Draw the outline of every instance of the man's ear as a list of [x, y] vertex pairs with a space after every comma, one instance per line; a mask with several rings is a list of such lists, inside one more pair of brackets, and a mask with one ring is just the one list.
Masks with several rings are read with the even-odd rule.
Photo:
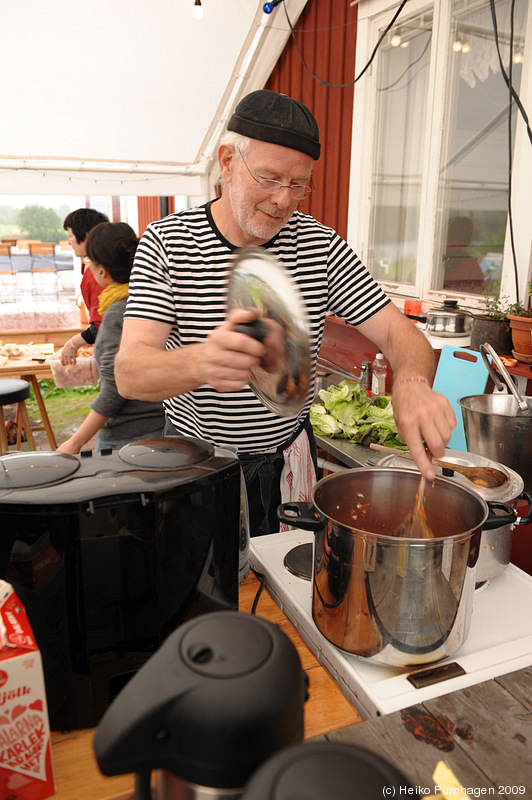
[[232, 146], [225, 144], [220, 144], [218, 151], [218, 159], [220, 168], [221, 176], [225, 183], [230, 182], [233, 170], [234, 160], [236, 153]]

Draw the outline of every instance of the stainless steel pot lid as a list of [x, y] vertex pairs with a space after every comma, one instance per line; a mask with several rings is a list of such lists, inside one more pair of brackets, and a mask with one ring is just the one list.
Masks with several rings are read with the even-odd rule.
[[[469, 466], [478, 466], [493, 467], [502, 471], [508, 476], [508, 481], [499, 487], [487, 488], [476, 485], [460, 474], [455, 472], [451, 479], [476, 492], [486, 501], [508, 502], [517, 498], [524, 488], [524, 482], [519, 474], [505, 465], [499, 463], [470, 452], [449, 449], [445, 451], [444, 461], [454, 462], [458, 465]], [[415, 463], [411, 460], [392, 454], [379, 461], [378, 467], [396, 467], [418, 471]], [[436, 475], [444, 475], [442, 468], [435, 466]]]
[[250, 371], [249, 385], [254, 393], [265, 406], [281, 416], [296, 416], [307, 400], [310, 383], [310, 354], [308, 328], [305, 310], [299, 292], [277, 260], [268, 251], [258, 247], [244, 247], [237, 252], [228, 287], [228, 308], [242, 308], [256, 310], [260, 319], [266, 324], [267, 332], [264, 341], [269, 353], [263, 363]]
[[149, 439], [144, 439], [124, 445], [119, 451], [119, 456], [121, 460], [132, 466], [143, 469], [159, 471], [171, 471], [193, 466], [211, 457], [214, 452], [214, 446], [207, 442], [191, 437], [156, 437]]
[[0, 489], [7, 489], [30, 488], [58, 483], [68, 478], [80, 468], [80, 461], [78, 457], [54, 451], [31, 451], [29, 452], [18, 452], [0, 457]]

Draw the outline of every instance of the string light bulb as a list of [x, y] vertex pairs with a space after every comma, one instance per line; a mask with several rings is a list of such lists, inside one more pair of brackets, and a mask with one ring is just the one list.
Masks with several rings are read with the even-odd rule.
[[203, 15], [203, 9], [202, 5], [201, 0], [194, 0], [194, 4], [192, 13], [194, 18], [200, 20], [198, 19], [202, 19]]
[[269, 15], [282, 0], [270, 0], [270, 2], [266, 2], [263, 7], [263, 12]]
[[390, 43], [393, 47], [398, 47], [401, 43], [401, 36], [397, 34], [396, 34], [391, 38]]

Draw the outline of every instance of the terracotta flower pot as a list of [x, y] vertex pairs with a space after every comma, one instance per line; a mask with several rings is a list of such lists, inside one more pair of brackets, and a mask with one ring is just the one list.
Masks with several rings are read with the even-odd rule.
[[513, 348], [515, 357], [519, 355], [532, 356], [532, 341], [531, 337], [532, 321], [532, 317], [527, 317], [512, 315], [508, 315], [511, 327]]

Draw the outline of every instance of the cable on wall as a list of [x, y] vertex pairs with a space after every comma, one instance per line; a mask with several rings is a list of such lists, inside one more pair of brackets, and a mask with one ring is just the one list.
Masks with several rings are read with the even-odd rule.
[[[501, 73], [509, 89], [511, 98], [514, 100], [522, 116], [526, 126], [528, 136], [532, 144], [532, 131], [527, 113], [516, 90], [513, 86], [510, 78], [505, 69], [502, 59], [499, 43], [499, 36], [495, 5], [495, 0], [490, 0], [490, 8], [495, 42]], [[513, 17], [515, 5], [515, 0], [512, 0], [511, 13], [511, 41], [513, 47], [514, 27], [514, 19]], [[512, 69], [510, 57], [510, 71]]]
[[321, 84], [333, 88], [347, 88], [353, 86], [365, 73], [369, 68], [375, 57], [382, 42], [397, 19], [406, 4], [407, 0], [403, 0], [389, 23], [378, 40], [368, 61], [359, 74], [354, 80], [347, 83], [337, 84], [326, 81], [320, 78], [312, 72], [306, 63], [296, 40], [295, 31], [290, 19], [285, 4], [284, 11], [290, 30], [294, 45], [304, 68], [312, 78]]
[[523, 106], [519, 96], [513, 85], [512, 79], [513, 75], [513, 63], [512, 58], [515, 28], [514, 22], [515, 0], [511, 1], [510, 20], [510, 29], [509, 70], [507, 74], [502, 58], [500, 49], [498, 25], [495, 7], [495, 0], [490, 0], [490, 8], [496, 48], [501, 73], [509, 91], [508, 112], [508, 222], [516, 295], [516, 301], [520, 300], [519, 280], [515, 242], [512, 207], [512, 169], [513, 165], [512, 142], [512, 120], [513, 102], [515, 102], [525, 122], [529, 139], [532, 144], [532, 134], [527, 113]]

